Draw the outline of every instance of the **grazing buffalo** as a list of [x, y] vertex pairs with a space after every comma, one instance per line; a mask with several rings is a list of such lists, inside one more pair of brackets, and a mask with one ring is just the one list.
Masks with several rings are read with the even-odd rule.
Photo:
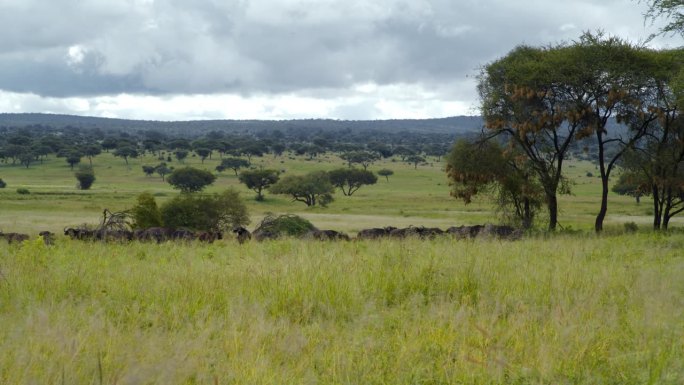
[[396, 227], [388, 226], [389, 227], [379, 228], [364, 229], [358, 232], [357, 239], [376, 239], [386, 237], [388, 237], [393, 230], [396, 230]]
[[95, 231], [84, 228], [65, 228], [64, 235], [69, 237], [73, 240], [86, 240], [95, 238]]
[[349, 241], [350, 239], [348, 235], [343, 233], [332, 230], [311, 230], [302, 237], [306, 239], [311, 239], [325, 241], [342, 240]]
[[173, 230], [169, 228], [161, 227], [152, 227], [146, 229], [139, 234], [139, 240], [144, 241], [149, 241], [153, 240], [157, 243], [160, 243], [170, 239]]
[[202, 231], [204, 232], [199, 232], [196, 234], [199, 241], [208, 243], [212, 243], [216, 240], [221, 240], [223, 237], [222, 232], [218, 231], [210, 231], [206, 232]]
[[255, 230], [253, 234], [254, 238], [258, 241], [273, 240], [279, 238], [279, 233], [267, 230], [258, 229], [256, 230]]
[[16, 243], [20, 243], [24, 241], [29, 239], [29, 237], [27, 234], [17, 233], [4, 233], [0, 231], [0, 237], [4, 237], [7, 240], [8, 244]]
[[251, 240], [251, 233], [245, 228], [241, 226], [235, 226], [232, 231], [236, 234], [238, 242], [242, 244], [250, 240]]
[[41, 236], [45, 245], [53, 245], [54, 243], [54, 238], [55, 234], [49, 231], [41, 231], [39, 234], [39, 236]]
[[485, 226], [479, 225], [475, 225], [473, 226], [467, 226], [451, 227], [447, 229], [447, 233], [453, 235], [455, 238], [460, 239], [473, 238], [477, 237], [480, 232]]
[[176, 230], [172, 232], [170, 237], [172, 240], [187, 241], [191, 241], [197, 238], [197, 236], [193, 231], [185, 229], [176, 229]]
[[118, 241], [120, 242], [133, 240], [133, 232], [126, 230], [99, 230], [95, 232], [95, 238], [99, 240], [106, 241]]

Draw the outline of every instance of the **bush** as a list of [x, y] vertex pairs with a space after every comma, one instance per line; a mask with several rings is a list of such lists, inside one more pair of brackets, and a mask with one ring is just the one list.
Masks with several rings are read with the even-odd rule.
[[74, 174], [79, 183], [78, 188], [82, 190], [86, 190], [90, 189], [96, 178], [92, 166], [81, 166], [79, 170]]
[[628, 223], [624, 223], [624, 229], [626, 233], [634, 233], [638, 231], [638, 225], [634, 222], [626, 222]]
[[172, 172], [167, 179], [167, 182], [172, 185], [172, 187], [180, 190], [185, 193], [198, 192], [214, 182], [216, 178], [211, 172], [190, 167], [184, 167], [186, 168], [177, 169]]
[[6, 182], [4, 182], [0, 177], [0, 188], [5, 188], [6, 186]]
[[144, 192], [138, 196], [136, 205], [131, 210], [131, 214], [135, 223], [131, 224], [134, 229], [143, 229], [153, 227], [158, 227], [162, 226], [162, 220], [161, 213], [156, 203], [154, 196], [148, 192]]
[[274, 237], [285, 236], [299, 237], [316, 228], [311, 222], [299, 216], [292, 214], [281, 215], [276, 217], [273, 213], [268, 213], [254, 232], [273, 235]]
[[221, 231], [230, 229], [234, 226], [249, 224], [247, 208], [236, 191], [230, 189], [220, 194], [203, 195], [187, 194], [181, 194], [161, 206], [161, 215], [164, 226], [172, 228], [186, 228], [207, 231]]
[[26, 188], [19, 188], [16, 190], [17, 194], [24, 195], [30, 194], [30, 191]]

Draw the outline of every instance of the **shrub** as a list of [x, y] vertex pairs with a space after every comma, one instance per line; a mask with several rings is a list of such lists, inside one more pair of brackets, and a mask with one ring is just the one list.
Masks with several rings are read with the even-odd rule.
[[90, 166], [81, 166], [79, 170], [74, 174], [79, 183], [78, 188], [82, 190], [86, 190], [90, 189], [96, 178], [94, 172], [93, 168]]
[[26, 188], [19, 188], [16, 190], [17, 194], [24, 195], [30, 194], [30, 191]]
[[172, 187], [180, 190], [185, 193], [198, 192], [214, 182], [216, 178], [211, 172], [190, 167], [184, 167], [186, 168], [177, 169], [172, 172], [167, 179], [168, 183], [172, 185]]
[[311, 222], [299, 216], [293, 214], [289, 214], [277, 216], [269, 212], [262, 221], [255, 231], [255, 233], [261, 232], [262, 233], [271, 234], [277, 237], [280, 236], [286, 236], [299, 237], [316, 228]]
[[154, 196], [148, 192], [144, 192], [138, 196], [136, 205], [130, 210], [134, 221], [132, 227], [136, 229], [141, 229], [162, 226], [162, 220], [161, 213], [156, 203]]
[[161, 206], [161, 215], [164, 226], [172, 228], [186, 228], [207, 231], [217, 231], [226, 230], [238, 225], [245, 225], [249, 223], [249, 218], [246, 206], [240, 198], [238, 192], [229, 189], [220, 194], [203, 195], [187, 194], [181, 194]]
[[638, 225], [634, 222], [626, 222], [628, 223], [624, 223], [624, 229], [626, 233], [634, 233], [638, 231]]
[[5, 188], [6, 186], [6, 182], [4, 182], [0, 177], [0, 188]]

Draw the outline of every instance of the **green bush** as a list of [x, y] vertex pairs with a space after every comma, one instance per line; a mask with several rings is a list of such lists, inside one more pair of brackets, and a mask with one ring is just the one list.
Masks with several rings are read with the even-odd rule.
[[638, 225], [634, 222], [626, 222], [628, 223], [624, 223], [624, 229], [626, 233], [634, 233], [638, 231]]
[[30, 191], [26, 188], [19, 188], [16, 190], [17, 194], [24, 195], [30, 194]]
[[4, 182], [0, 177], [0, 188], [5, 188], [6, 186], [6, 182]]
[[136, 205], [130, 210], [134, 221], [132, 227], [138, 229], [142, 229], [162, 226], [162, 220], [161, 213], [156, 203], [154, 196], [148, 192], [144, 192], [138, 196]]
[[78, 188], [82, 190], [88, 190], [92, 185], [96, 179], [92, 166], [81, 166], [75, 174], [75, 176], [79, 183]]
[[189, 194], [181, 194], [161, 206], [161, 215], [164, 226], [172, 228], [186, 228], [207, 231], [219, 231], [226, 230], [238, 225], [245, 225], [249, 223], [249, 218], [246, 206], [236, 191], [230, 189], [220, 194], [203, 195]]
[[278, 236], [286, 236], [299, 237], [316, 228], [311, 222], [299, 216], [293, 214], [289, 214], [277, 216], [269, 212], [254, 232], [259, 232], [271, 234]]

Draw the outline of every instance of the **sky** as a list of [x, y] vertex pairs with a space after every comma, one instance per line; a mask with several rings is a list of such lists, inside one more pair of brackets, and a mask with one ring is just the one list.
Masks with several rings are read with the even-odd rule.
[[[644, 21], [645, 5], [633, 0], [171, 0], [0, 0], [0, 113], [35, 112], [151, 120], [240, 119], [416, 119], [478, 114], [477, 77], [480, 68], [522, 44], [540, 46], [574, 41], [585, 31], [601, 31], [640, 44], [659, 26]], [[680, 37], [664, 36], [647, 43], [654, 48], [672, 48], [684, 45]]]

